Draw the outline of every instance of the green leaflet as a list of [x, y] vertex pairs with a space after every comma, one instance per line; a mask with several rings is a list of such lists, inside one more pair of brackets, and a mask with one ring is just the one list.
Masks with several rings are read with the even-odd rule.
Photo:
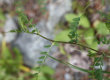
[[23, 32], [20, 30], [11, 30], [8, 32]]
[[36, 31], [37, 30], [32, 30], [32, 33], [35, 33]]
[[21, 27], [21, 30], [25, 31], [27, 29], [26, 25], [28, 22], [28, 20], [26, 16], [22, 13], [21, 12], [18, 16], [18, 20]]
[[46, 52], [41, 52], [40, 54], [46, 55], [48, 53]]
[[71, 29], [70, 33], [68, 35], [71, 40], [69, 41], [72, 42], [77, 42], [78, 41], [77, 36], [78, 38], [77, 29], [79, 24], [80, 18], [81, 17], [76, 17], [78, 18], [73, 18], [73, 20], [70, 25], [70, 29]]
[[52, 47], [50, 46], [52, 45], [46, 45], [43, 47], [48, 48]]
[[[34, 19], [30, 19], [30, 21], [25, 14], [21, 11], [18, 10], [17, 12], [18, 14], [18, 21], [20, 25], [20, 29], [16, 30], [12, 30], [9, 32], [19, 32], [32, 33], [34, 34], [35, 32], [38, 33], [40, 32], [38, 30], [35, 26], [35, 24], [32, 24], [33, 20]], [[28, 29], [33, 28], [33, 30], [31, 31]]]
[[[50, 45], [43, 46], [50, 49], [46, 52], [42, 52], [39, 54], [43, 55], [39, 57], [39, 61], [36, 62], [40, 65], [36, 68], [35, 68], [39, 73], [38, 74], [41, 72], [43, 72], [50, 75], [53, 74], [53, 70], [48, 67], [45, 66], [44, 68], [44, 64], [47, 57], [47, 55], [50, 51], [51, 47], [55, 44], [53, 43]], [[39, 79], [43, 80], [42, 79], [42, 77], [38, 77], [40, 78]], [[50, 71], [47, 70], [51, 69], [50, 70]], [[42, 67], [43, 67], [43, 68], [42, 69]]]
[[[103, 80], [103, 69], [102, 71], [103, 62], [104, 54], [103, 54], [99, 57], [95, 57], [94, 60], [94, 66], [93, 64], [94, 69], [94, 73], [95, 79], [99, 80]], [[94, 67], [100, 67], [98, 69]]]
[[98, 80], [103, 80], [103, 74], [102, 69], [96, 69], [95, 72], [95, 78]]
[[78, 17], [81, 16], [80, 19], [79, 25], [84, 27], [85, 28], [89, 28], [90, 27], [90, 23], [87, 17], [83, 15], [82, 17], [81, 14], [75, 15], [77, 14], [73, 14], [69, 13], [71, 14], [67, 14], [66, 13], [65, 18], [70, 24], [73, 20], [73, 19]]
[[43, 56], [39, 57], [39, 59], [44, 59], [45, 57], [46, 56]]
[[110, 22], [106, 22], [106, 26], [110, 33]]
[[98, 32], [98, 34], [105, 35], [109, 34], [109, 31], [105, 23], [101, 22], [98, 22], [100, 23], [96, 25], [96, 28]]
[[40, 67], [38, 66], [39, 67], [36, 67], [32, 70], [40, 71]]
[[87, 17], [86, 16], [82, 16], [80, 21], [79, 25], [83, 26], [85, 28], [89, 28], [90, 27], [90, 23]]
[[42, 61], [37, 61], [38, 64], [42, 64]]
[[105, 37], [101, 37], [99, 41], [98, 41], [100, 45], [101, 41], [103, 44], [110, 44], [110, 39], [108, 39]]
[[70, 31], [69, 28], [68, 30], [64, 30], [62, 31], [58, 34], [56, 36], [54, 40], [59, 41], [70, 41], [70, 37], [69, 39], [68, 35]]
[[84, 36], [84, 40], [85, 38], [86, 43], [90, 45], [93, 44], [94, 40], [94, 30], [92, 29], [87, 29], [89, 30], [85, 31]]
[[50, 67], [44, 65], [42, 66], [41, 67], [41, 72], [51, 75], [54, 74], [54, 70]]
[[[98, 12], [101, 16], [102, 17], [106, 19], [105, 23], [106, 27], [109, 31], [110, 33], [110, 14], [107, 14], [103, 12], [100, 11]], [[104, 0], [102, 0], [102, 1], [103, 1]]]

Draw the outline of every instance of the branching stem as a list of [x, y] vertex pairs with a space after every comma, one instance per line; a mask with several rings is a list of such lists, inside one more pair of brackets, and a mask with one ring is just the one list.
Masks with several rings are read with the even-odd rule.
[[[104, 53], [104, 52], [96, 50], [87, 46], [83, 45], [79, 43], [73, 42], [74, 43], [61, 41], [56, 41], [48, 38], [44, 36], [39, 33], [33, 33], [51, 42], [62, 43], [68, 44], [72, 44], [80, 46], [94, 51], [101, 54], [98, 55], [100, 55]], [[109, 52], [109, 54], [110, 54], [110, 53]]]

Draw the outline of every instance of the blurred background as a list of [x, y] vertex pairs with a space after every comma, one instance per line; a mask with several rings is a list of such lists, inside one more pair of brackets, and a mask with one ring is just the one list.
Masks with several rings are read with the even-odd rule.
[[[68, 34], [70, 32], [69, 25], [72, 21], [73, 18], [77, 17], [82, 14], [85, 13], [81, 18], [78, 29], [78, 34], [80, 35], [79, 40], [79, 42], [92, 48], [98, 50], [108, 52], [110, 52], [110, 46], [109, 44], [105, 45], [100, 45], [96, 42], [98, 41], [100, 37], [105, 36], [110, 37], [110, 34], [105, 25], [104, 20], [98, 12], [99, 11], [101, 11], [105, 13], [110, 13], [110, 0], [0, 0], [0, 80], [36, 80], [36, 77], [32, 74], [36, 72], [37, 71], [33, 68], [37, 66], [38, 66], [37, 61], [38, 61], [38, 57], [41, 57], [40, 52], [44, 51], [48, 51], [49, 50], [43, 46], [51, 44], [50, 42], [38, 36], [30, 34], [24, 33], [6, 33], [9, 31], [13, 29], [19, 29], [20, 27], [18, 20], [17, 21], [18, 17], [16, 11], [16, 7], [20, 7], [28, 17], [29, 19], [33, 19], [33, 24], [36, 24], [36, 28], [38, 28], [41, 34], [51, 39], [63, 41], [70, 41]], [[85, 69], [89, 69], [91, 64], [92, 64], [92, 60], [88, 56], [89, 51], [86, 49], [75, 45], [65, 44], [60, 44], [57, 46], [52, 47], [51, 52], [48, 54], [56, 58], [61, 60], [66, 61], [72, 64]], [[39, 76], [39, 80], [91, 80], [86, 73], [73, 69], [70, 68], [49, 58], [47, 58], [45, 63], [46, 65], [42, 67], [41, 72]], [[110, 59], [104, 59], [104, 63], [103, 70], [105, 70], [110, 71]], [[110, 75], [104, 75], [109, 78], [110, 78]]]

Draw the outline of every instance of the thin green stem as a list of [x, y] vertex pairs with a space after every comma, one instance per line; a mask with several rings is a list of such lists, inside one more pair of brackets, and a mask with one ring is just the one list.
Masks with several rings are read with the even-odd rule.
[[68, 66], [75, 69], [88, 73], [90, 73], [92, 71], [78, 67], [67, 62], [64, 62], [53, 57], [47, 54], [47, 56], [56, 61]]
[[[47, 54], [49, 53], [54, 43], [52, 43], [48, 51], [47, 50]], [[46, 55], [43, 61], [44, 64], [45, 62], [45, 61], [47, 57], [48, 56]]]
[[61, 41], [56, 41], [48, 38], [38, 33], [33, 33], [51, 42], [61, 43], [72, 44], [76, 45], [87, 48], [88, 49], [92, 50], [98, 53], [104, 53], [104, 52], [96, 50], [87, 46], [83, 45], [79, 43], [73, 42], [74, 43]]

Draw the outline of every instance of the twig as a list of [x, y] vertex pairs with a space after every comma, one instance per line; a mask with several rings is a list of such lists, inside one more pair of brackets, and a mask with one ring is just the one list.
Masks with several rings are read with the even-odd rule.
[[[79, 43], [73, 42], [74, 43], [61, 41], [56, 41], [48, 38], [38, 33], [34, 33], [35, 34], [51, 42], [62, 43], [70, 44], [74, 44], [79, 46], [84, 47], [88, 49], [92, 50], [98, 53], [101, 53], [103, 54], [104, 52], [96, 50], [87, 46], [83, 45]], [[100, 55], [102, 54], [98, 54]], [[109, 54], [110, 54], [110, 53], [109, 52]], [[32, 34], [33, 34], [33, 33], [32, 33]]]

